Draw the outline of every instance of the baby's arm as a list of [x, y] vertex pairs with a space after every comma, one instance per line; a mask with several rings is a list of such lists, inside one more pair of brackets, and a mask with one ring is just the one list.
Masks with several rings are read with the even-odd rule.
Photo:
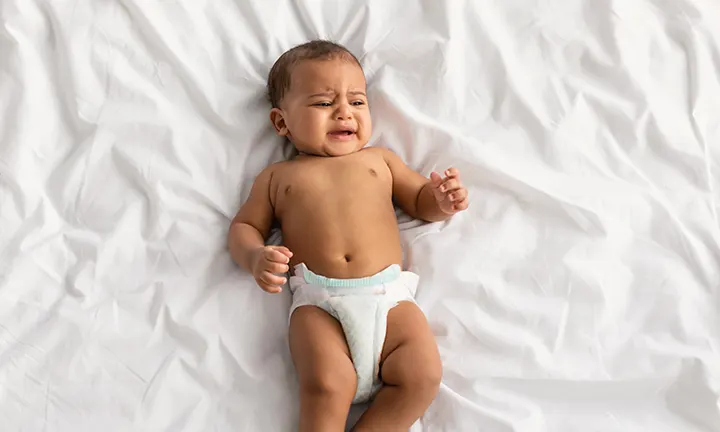
[[265, 240], [269, 233], [273, 218], [273, 209], [270, 200], [270, 179], [272, 175], [272, 166], [259, 174], [254, 183], [248, 198], [232, 221], [228, 236], [228, 247], [233, 260], [241, 267], [253, 274], [259, 286], [267, 292], [281, 292], [280, 286], [285, 283], [285, 278], [274, 274], [288, 272], [288, 263], [292, 254], [287, 248], [280, 246], [265, 246]]
[[459, 171], [454, 168], [446, 169], [444, 178], [433, 171], [429, 180], [411, 169], [394, 153], [387, 149], [379, 149], [391, 172], [393, 180], [393, 196], [397, 204], [412, 217], [425, 220], [431, 222], [442, 221], [447, 219], [457, 212], [464, 210], [468, 207], [468, 197], [467, 190], [463, 187], [459, 177]]

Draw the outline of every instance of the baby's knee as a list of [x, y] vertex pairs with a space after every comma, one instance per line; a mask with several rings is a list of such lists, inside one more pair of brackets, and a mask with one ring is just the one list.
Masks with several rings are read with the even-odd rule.
[[442, 378], [442, 367], [439, 359], [436, 361], [425, 361], [408, 368], [408, 373], [402, 383], [402, 385], [412, 390], [412, 392], [423, 398], [434, 399], [439, 390]]
[[424, 367], [419, 369], [416, 384], [419, 391], [430, 394], [434, 397], [438, 392], [442, 379], [442, 368], [440, 360], [436, 362], [431, 362]]
[[326, 397], [329, 399], [334, 399], [343, 400], [347, 399], [352, 400], [356, 392], [357, 380], [354, 369], [348, 370], [339, 367], [325, 370], [319, 370], [301, 380], [300, 385], [300, 390], [305, 394], [310, 396]]

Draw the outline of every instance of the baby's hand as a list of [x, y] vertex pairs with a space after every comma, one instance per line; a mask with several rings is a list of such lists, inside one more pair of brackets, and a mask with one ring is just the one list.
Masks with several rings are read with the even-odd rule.
[[462, 184], [459, 175], [459, 171], [455, 168], [449, 168], [444, 173], [446, 177], [442, 177], [436, 172], [432, 172], [430, 176], [433, 194], [441, 211], [447, 214], [451, 215], [468, 208], [468, 194], [467, 190]]
[[275, 275], [280, 274], [287, 273], [289, 269], [289, 261], [293, 254], [290, 250], [283, 246], [264, 246], [253, 251], [252, 260], [252, 273], [258, 285], [265, 291], [271, 293], [278, 293], [282, 291], [281, 287], [286, 281], [285, 277]]

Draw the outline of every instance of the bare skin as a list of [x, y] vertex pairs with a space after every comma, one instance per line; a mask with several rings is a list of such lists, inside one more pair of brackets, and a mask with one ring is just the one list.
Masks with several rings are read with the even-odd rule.
[[[301, 153], [297, 158], [269, 166], [256, 179], [249, 197], [231, 223], [228, 242], [231, 255], [240, 266], [253, 274], [259, 286], [268, 293], [278, 293], [286, 280], [284, 276], [295, 264], [305, 263], [313, 272], [334, 278], [355, 278], [373, 275], [392, 264], [401, 264], [402, 254], [393, 201], [411, 216], [429, 221], [441, 221], [468, 207], [468, 197], [455, 168], [448, 169], [442, 176], [434, 172], [428, 179], [408, 168], [397, 155], [386, 149], [364, 148], [371, 134], [371, 121], [367, 104], [364, 76], [359, 66], [343, 59], [304, 61], [293, 68], [290, 88], [279, 106], [271, 111], [271, 120], [278, 134], [287, 137]], [[403, 302], [389, 312], [386, 338], [381, 356], [381, 375], [384, 385], [356, 426], [355, 431], [405, 431], [422, 415], [436, 395], [441, 376], [441, 365], [435, 341], [423, 314], [414, 303]], [[338, 431], [343, 429], [356, 388], [356, 376], [341, 326], [335, 319], [318, 307], [302, 306], [292, 314], [289, 331], [290, 347], [300, 386], [300, 431]], [[285, 246], [264, 246], [273, 220], [280, 221]]]

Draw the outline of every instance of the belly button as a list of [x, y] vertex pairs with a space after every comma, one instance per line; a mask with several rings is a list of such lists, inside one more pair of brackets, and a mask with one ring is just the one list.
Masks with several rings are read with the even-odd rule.
[[344, 255], [344, 258], [346, 262], [350, 262], [351, 260], [351, 256], [349, 255]]

